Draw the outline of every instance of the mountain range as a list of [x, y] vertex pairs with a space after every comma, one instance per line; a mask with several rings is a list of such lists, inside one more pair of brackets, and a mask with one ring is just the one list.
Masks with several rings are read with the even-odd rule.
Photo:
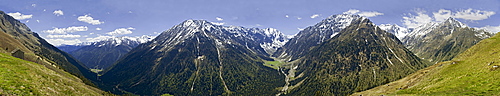
[[181, 23], [164, 32], [151, 41], [140, 45], [133, 49], [110, 69], [105, 71], [101, 78], [105, 86], [114, 86], [109, 90], [118, 91], [124, 91], [144, 95], [160, 95], [164, 94], [183, 95], [272, 95], [279, 91], [274, 89], [284, 84], [283, 76], [277, 70], [264, 66], [263, 58], [269, 55], [264, 47], [265, 43], [277, 44], [286, 40], [268, 39], [265, 37], [280, 36], [285, 35], [265, 35], [277, 32], [269, 32], [274, 30], [215, 25], [205, 20], [187, 20]]
[[[24, 24], [0, 11], [0, 65], [4, 66], [0, 70], [3, 74], [1, 78], [0, 95], [111, 95], [107, 91], [115, 94], [138, 95], [275, 95], [349, 95], [353, 94], [358, 95], [398, 95], [402, 94], [421, 95], [489, 95], [500, 94], [495, 82], [498, 65], [495, 57], [497, 53], [497, 36], [490, 38], [494, 34], [485, 31], [469, 27], [453, 18], [449, 18], [442, 22], [431, 22], [415, 28], [406, 28], [393, 24], [376, 25], [367, 18], [356, 15], [342, 14], [330, 16], [314, 25], [306, 28], [293, 37], [286, 36], [275, 28], [248, 28], [237, 26], [227, 26], [217, 25], [205, 20], [187, 20], [164, 31], [156, 37], [149, 36], [133, 37], [116, 37], [96, 42], [87, 42], [74, 45], [66, 45], [56, 48], [32, 31]], [[41, 82], [46, 85], [41, 85], [32, 82]]]
[[114, 64], [117, 60], [126, 54], [132, 49], [139, 45], [140, 44], [145, 43], [153, 39], [154, 37], [155, 36], [151, 36], [143, 35], [145, 36], [133, 37], [124, 36], [122, 37], [117, 37], [111, 38], [96, 42], [86, 42], [75, 45], [69, 45], [59, 46], [58, 48], [62, 49], [66, 49], [64, 51], [69, 53], [70, 54], [75, 58], [80, 61], [84, 64], [89, 68], [99, 70], [105, 69], [109, 67]]

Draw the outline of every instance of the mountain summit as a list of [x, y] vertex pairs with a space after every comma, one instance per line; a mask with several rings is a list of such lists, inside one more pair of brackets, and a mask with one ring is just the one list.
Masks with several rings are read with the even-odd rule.
[[310, 26], [301, 31], [281, 48], [276, 52], [272, 55], [281, 59], [285, 59], [288, 61], [292, 61], [297, 59], [303, 56], [308, 53], [311, 47], [318, 45], [327, 40], [335, 36], [342, 30], [348, 26], [354, 21], [360, 18], [361, 17], [357, 15], [342, 14], [338, 15], [333, 15], [312, 26]]
[[[281, 33], [273, 33], [268, 31], [255, 28], [247, 28], [231, 26], [224, 26], [214, 25], [207, 21], [203, 20], [187, 20], [181, 23], [164, 32], [151, 41], [140, 45], [130, 51], [127, 55], [122, 58], [109, 70], [104, 73], [101, 78], [105, 85], [101, 85], [109, 90], [124, 91], [142, 95], [159, 95], [163, 94], [184, 95], [274, 95], [279, 91], [274, 89], [284, 85], [284, 76], [280, 74], [277, 70], [264, 66], [262, 58], [267, 56], [265, 49], [260, 46], [264, 42], [274, 42], [275, 38], [267, 38]], [[266, 32], [272, 33], [266, 36]]]

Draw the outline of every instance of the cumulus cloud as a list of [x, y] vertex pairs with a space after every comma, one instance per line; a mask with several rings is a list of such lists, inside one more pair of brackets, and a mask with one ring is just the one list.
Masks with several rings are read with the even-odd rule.
[[77, 38], [82, 37], [80, 35], [66, 34], [62, 35], [47, 35], [47, 38]]
[[453, 17], [452, 12], [451, 10], [440, 9], [438, 12], [433, 12], [433, 14], [435, 21], [440, 21], [438, 22], [443, 21], [450, 17]]
[[404, 16], [402, 22], [403, 20], [403, 24], [407, 26], [409, 28], [414, 28], [426, 23], [432, 22], [433, 20], [433, 18], [426, 14], [425, 15], [426, 11], [418, 9], [415, 10], [416, 15], [410, 13], [410, 14], [407, 15], [409, 16]]
[[384, 15], [384, 13], [382, 13], [374, 11], [365, 11], [367, 12], [363, 11], [363, 12], [359, 10], [355, 9], [351, 9], [345, 12], [342, 13], [345, 14], [356, 14], [363, 17], [373, 17], [381, 15]]
[[216, 20], [219, 21], [223, 21], [225, 19], [218, 17], [216, 17]]
[[96, 28], [96, 30], [102, 30], [102, 28]]
[[303, 19], [301, 17], [297, 17], [298, 21], [299, 20]]
[[106, 34], [114, 36], [123, 35], [127, 34], [131, 34], [134, 33], [130, 30], [135, 30], [135, 28], [129, 27], [127, 28], [119, 28], [114, 30], [114, 31], [106, 33]]
[[451, 10], [441, 9], [437, 12], [433, 12], [433, 15], [435, 19], [435, 21], [443, 21], [450, 17], [462, 19], [474, 21], [477, 20], [482, 20], [487, 19], [491, 16], [495, 14], [495, 12], [493, 11], [487, 11], [477, 10], [469, 8], [470, 9], [455, 11], [457, 12], [452, 12]]
[[94, 18], [88, 15], [83, 15], [85, 16], [80, 16], [77, 18], [79, 22], [80, 21], [84, 22], [94, 25], [98, 25], [103, 23], [105, 23], [99, 20], [94, 20]]
[[41, 32], [52, 34], [64, 34], [71, 33], [75, 32], [86, 31], [88, 30], [87, 26], [70, 26], [72, 27], [62, 28], [55, 28], [51, 30], [45, 30]]
[[64, 15], [64, 12], [61, 10], [55, 10], [53, 13], [54, 15], [59, 16]]
[[22, 20], [32, 18], [33, 15], [30, 14], [30, 15], [23, 14], [19, 12], [15, 12], [17, 13], [6, 13], [9, 15], [18, 20]]
[[95, 42], [105, 40], [111, 38], [113, 38], [113, 36], [106, 36], [100, 35], [100, 36], [92, 38], [86, 38], [87, 42]]
[[78, 39], [69, 40], [63, 39], [46, 39], [47, 41], [53, 45], [57, 46], [64, 45], [74, 45], [80, 43], [81, 43], [83, 42]]
[[496, 33], [500, 32], [500, 25], [498, 26], [493, 26], [487, 25], [487, 26], [479, 28], [479, 29], [483, 29], [489, 32]]
[[319, 14], [313, 14], [313, 15], [309, 17], [313, 19], [319, 17], [321, 15]]
[[286, 18], [289, 18], [289, 15], [285, 15]]

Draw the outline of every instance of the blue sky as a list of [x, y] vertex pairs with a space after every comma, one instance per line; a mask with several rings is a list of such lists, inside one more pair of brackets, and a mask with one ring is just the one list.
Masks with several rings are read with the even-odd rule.
[[483, 28], [496, 32], [500, 31], [500, 0], [1, 0], [0, 6], [0, 10], [5, 12], [26, 24], [35, 32], [39, 33], [40, 35], [54, 45], [67, 44], [73, 44], [83, 42], [100, 40], [113, 37], [128, 36], [156, 35], [187, 19], [204, 19], [218, 24], [248, 27], [269, 28], [275, 28], [288, 35], [296, 34], [301, 29], [314, 24], [331, 15], [347, 13], [352, 14], [358, 14], [367, 17], [377, 24], [396, 24], [406, 27], [415, 27], [421, 24], [429, 22], [438, 22], [449, 17], [453, 17], [471, 27]]

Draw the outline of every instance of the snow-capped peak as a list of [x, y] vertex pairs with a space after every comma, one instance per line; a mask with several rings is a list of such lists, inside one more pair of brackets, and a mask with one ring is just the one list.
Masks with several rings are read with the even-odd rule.
[[[337, 32], [339, 32], [344, 29], [348, 26], [354, 21], [361, 18], [362, 17], [358, 15], [344, 14], [341, 14], [337, 15], [332, 15], [313, 26], [311, 26], [301, 31], [310, 31], [314, 30], [315, 31], [319, 31], [319, 41], [315, 42], [318, 44], [324, 41], [333, 37], [339, 33]], [[298, 37], [296, 38], [300, 38], [304, 35], [301, 34], [316, 34], [307, 32], [305, 33], [299, 32]]]
[[402, 39], [410, 32], [409, 29], [402, 27], [396, 24], [382, 24], [378, 26], [379, 28], [395, 35], [398, 39]]
[[448, 23], [454, 26], [463, 28], [467, 27], [467, 25], [462, 23], [462, 22], [459, 21], [451, 17], [450, 17], [444, 22], [441, 23]]

